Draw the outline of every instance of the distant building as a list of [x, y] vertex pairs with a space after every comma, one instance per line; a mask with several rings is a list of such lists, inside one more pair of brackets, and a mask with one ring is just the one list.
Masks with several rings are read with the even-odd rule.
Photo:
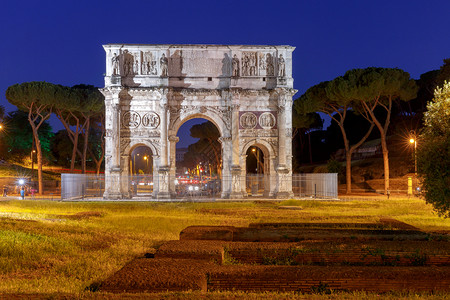
[[[352, 154], [352, 160], [357, 160], [369, 158], [378, 156], [382, 154], [381, 144], [377, 140], [375, 145], [372, 140], [371, 142], [367, 143], [364, 144], [355, 150]], [[345, 154], [345, 149], [340, 149], [334, 153], [334, 158], [339, 161], [343, 161], [346, 159]]]
[[176, 162], [180, 162], [184, 160], [184, 155], [188, 152], [188, 148], [177, 148], [176, 151]]

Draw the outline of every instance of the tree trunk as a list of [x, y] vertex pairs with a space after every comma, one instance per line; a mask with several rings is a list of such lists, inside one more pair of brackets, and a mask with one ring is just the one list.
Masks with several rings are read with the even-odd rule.
[[78, 125], [77, 128], [77, 132], [74, 134], [73, 139], [73, 147], [71, 160], [70, 171], [73, 172], [75, 168], [75, 163], [77, 151], [78, 139], [79, 136], [78, 131]]
[[100, 159], [94, 163], [96, 163], [96, 175], [99, 175], [100, 174], [100, 170], [103, 159]]
[[[49, 118], [51, 114], [51, 110], [44, 115], [41, 114], [42, 110], [47, 106], [42, 106], [34, 108], [35, 112], [35, 116], [32, 116], [33, 109], [34, 103], [32, 103], [29, 108], [28, 115], [28, 119], [32, 130], [36, 148], [37, 156], [38, 183], [38, 195], [43, 195], [43, 190], [42, 159], [42, 151], [41, 144], [39, 139], [38, 130], [44, 121]], [[39, 121], [37, 125], [34, 122]]]
[[352, 152], [348, 151], [346, 151], [346, 194], [350, 194], [351, 192], [351, 164]]
[[67, 119], [70, 115], [71, 116], [76, 120], [75, 131], [75, 132], [71, 129], [69, 123], [68, 119], [66, 120], [63, 116], [63, 111], [58, 109], [57, 112], [57, 116], [65, 128], [68, 135], [73, 144], [73, 147], [71, 161], [70, 171], [73, 172], [75, 168], [76, 155], [79, 151], [78, 150], [78, 140], [80, 128], [79, 122], [79, 118], [76, 117], [72, 112], [68, 112]]
[[37, 156], [37, 161], [38, 181], [38, 195], [43, 195], [43, 184], [42, 165], [42, 150], [40, 141], [38, 135], [38, 130], [36, 126], [32, 126], [33, 132], [33, 137], [35, 141], [36, 150]]
[[82, 174], [85, 174], [86, 172], [86, 161], [87, 155], [88, 143], [90, 124], [90, 116], [86, 117], [86, 121], [84, 127], [84, 141], [82, 157]]
[[380, 131], [381, 135], [381, 143], [383, 156], [384, 172], [384, 181], [385, 185], [384, 194], [387, 195], [389, 190], [389, 183], [390, 185], [389, 178], [389, 161], [387, 144], [386, 140], [386, 136], [384, 132], [385, 131]]
[[[381, 104], [380, 105], [386, 110], [387, 114], [386, 119], [383, 126], [376, 117], [373, 111], [375, 109], [369, 109], [368, 105], [363, 102], [363, 107], [364, 105], [366, 111], [370, 116], [372, 120], [377, 127], [380, 133], [381, 143], [383, 156], [384, 172], [384, 181], [385, 183], [384, 194], [387, 195], [389, 190], [389, 161], [387, 143], [386, 141], [387, 133], [390, 121], [390, 117], [392, 109], [392, 99], [393, 98], [389, 97], [388, 106]], [[378, 98], [372, 108], [375, 108], [377, 104], [380, 104]]]
[[341, 116], [340, 120], [336, 120], [338, 119], [332, 117], [337, 123], [338, 124], [341, 131], [344, 143], [345, 150], [346, 156], [346, 193], [349, 194], [351, 193], [351, 167], [352, 153], [359, 147], [360, 147], [369, 136], [373, 129], [374, 125], [373, 121], [370, 127], [366, 134], [361, 138], [359, 142], [355, 144], [350, 147], [349, 140], [346, 135], [346, 132], [344, 127], [344, 123], [346, 115], [344, 112]]

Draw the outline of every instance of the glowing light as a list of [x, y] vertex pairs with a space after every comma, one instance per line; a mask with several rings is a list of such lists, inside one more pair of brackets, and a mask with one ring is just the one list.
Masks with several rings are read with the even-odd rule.
[[25, 182], [25, 180], [23, 179], [19, 179], [18, 183], [19, 181], [19, 185], [23, 185]]
[[415, 143], [415, 139], [413, 138], [412, 138], [408, 141], [412, 144]]

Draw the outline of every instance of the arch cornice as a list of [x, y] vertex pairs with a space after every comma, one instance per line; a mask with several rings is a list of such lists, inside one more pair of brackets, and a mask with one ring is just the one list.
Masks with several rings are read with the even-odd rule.
[[123, 150], [123, 154], [127, 155], [131, 154], [132, 149], [133, 149], [140, 146], [144, 146], [148, 147], [152, 151], [152, 155], [154, 156], [158, 156], [160, 155], [160, 151], [159, 147], [160, 143], [160, 139], [158, 138], [151, 138], [147, 140], [138, 139], [140, 140], [130, 139], [127, 140], [127, 145], [124, 146], [122, 150]]
[[255, 138], [246, 142], [243, 146], [240, 154], [241, 156], [246, 155], [247, 150], [251, 147], [254, 146], [260, 147], [263, 152], [267, 150], [269, 157], [273, 157], [276, 155], [275, 146], [270, 143], [264, 139], [261, 139]]
[[203, 118], [208, 120], [212, 122], [217, 128], [219, 130], [220, 136], [225, 136], [229, 135], [229, 129], [224, 119], [224, 117], [224, 115], [217, 111], [208, 107], [201, 107], [206, 109], [196, 108], [185, 111], [182, 109], [171, 115], [171, 120], [169, 126], [169, 131], [174, 133], [178, 132], [179, 128], [187, 121], [196, 118]]

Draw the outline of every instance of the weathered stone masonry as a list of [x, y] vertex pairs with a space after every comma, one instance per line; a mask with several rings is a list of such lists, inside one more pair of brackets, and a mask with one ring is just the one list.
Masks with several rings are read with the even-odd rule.
[[131, 198], [131, 186], [129, 180], [130, 153], [136, 146], [147, 146], [152, 150], [154, 165], [154, 198], [171, 198], [175, 191], [174, 181], [175, 173], [175, 154], [178, 130], [183, 123], [192, 118], [204, 118], [214, 123], [220, 132], [222, 148], [222, 198], [245, 198], [246, 152], [250, 146], [258, 146], [264, 153], [265, 197], [287, 198], [292, 196], [292, 150], [291, 146], [292, 124], [292, 98], [294, 94], [292, 72], [292, 54], [294, 47], [287, 46], [207, 45], [137, 45], [109, 44], [104, 46], [106, 57], [105, 87], [101, 91], [105, 95], [106, 115], [106, 146], [105, 167], [106, 183], [104, 197], [108, 199]]

